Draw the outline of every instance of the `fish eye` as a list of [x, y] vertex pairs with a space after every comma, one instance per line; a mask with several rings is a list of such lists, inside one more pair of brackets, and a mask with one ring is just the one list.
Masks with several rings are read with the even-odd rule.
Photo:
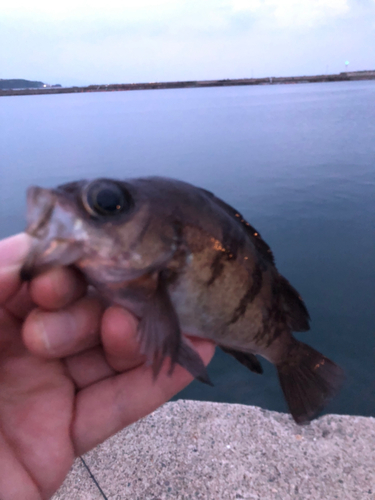
[[83, 194], [83, 202], [86, 209], [93, 215], [112, 216], [128, 210], [131, 205], [131, 199], [129, 193], [120, 187], [120, 185], [112, 181], [94, 181], [88, 185]]

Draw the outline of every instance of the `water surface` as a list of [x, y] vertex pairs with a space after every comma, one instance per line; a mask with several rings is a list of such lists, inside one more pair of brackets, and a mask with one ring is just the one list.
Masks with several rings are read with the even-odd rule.
[[[374, 205], [375, 195], [375, 81], [241, 87], [4, 97], [0, 98], [0, 172], [1, 186], [0, 209], [0, 237], [12, 234], [24, 228], [25, 190], [31, 184], [53, 186], [66, 181], [96, 176], [125, 177], [155, 175], [176, 177], [209, 189], [237, 208], [258, 229], [274, 251], [278, 268], [302, 294], [312, 317], [312, 330], [297, 336], [340, 363], [347, 373], [347, 381], [341, 395], [330, 404], [328, 412], [375, 415], [374, 339], [375, 227]], [[219, 351], [210, 367], [214, 389], [195, 382], [178, 397], [252, 404], [275, 410], [286, 410], [274, 368], [264, 361], [265, 373], [262, 377], [252, 373]]]

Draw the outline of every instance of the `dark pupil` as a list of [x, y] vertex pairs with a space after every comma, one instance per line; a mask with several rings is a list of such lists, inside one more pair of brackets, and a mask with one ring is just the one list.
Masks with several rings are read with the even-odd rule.
[[96, 208], [101, 212], [107, 214], [114, 213], [118, 211], [122, 208], [123, 203], [123, 199], [120, 193], [114, 190], [108, 188], [104, 188], [99, 191], [96, 196], [95, 204], [95, 208]]

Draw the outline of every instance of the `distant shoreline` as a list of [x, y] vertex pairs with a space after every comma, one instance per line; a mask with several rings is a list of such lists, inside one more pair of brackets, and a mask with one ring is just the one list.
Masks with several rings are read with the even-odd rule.
[[375, 71], [368, 71], [345, 72], [337, 74], [308, 76], [286, 77], [249, 78], [241, 79], [232, 79], [201, 81], [164, 82], [144, 83], [122, 84], [96, 85], [92, 85], [84, 87], [59, 87], [33, 88], [0, 90], [0, 96], [34, 95], [45, 94], [54, 94], [73, 93], [96, 92], [124, 91], [139, 90], [169, 89], [190, 88], [220, 87], [231, 86], [264, 85], [310, 83], [344, 81], [375, 80]]

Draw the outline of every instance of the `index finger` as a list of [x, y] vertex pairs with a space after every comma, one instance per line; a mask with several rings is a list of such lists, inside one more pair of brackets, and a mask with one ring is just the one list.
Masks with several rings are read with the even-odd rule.
[[4, 303], [12, 297], [20, 288], [22, 284], [19, 274], [23, 262], [26, 257], [31, 245], [31, 237], [25, 233], [21, 233], [14, 236], [4, 239], [0, 241], [0, 304]]

